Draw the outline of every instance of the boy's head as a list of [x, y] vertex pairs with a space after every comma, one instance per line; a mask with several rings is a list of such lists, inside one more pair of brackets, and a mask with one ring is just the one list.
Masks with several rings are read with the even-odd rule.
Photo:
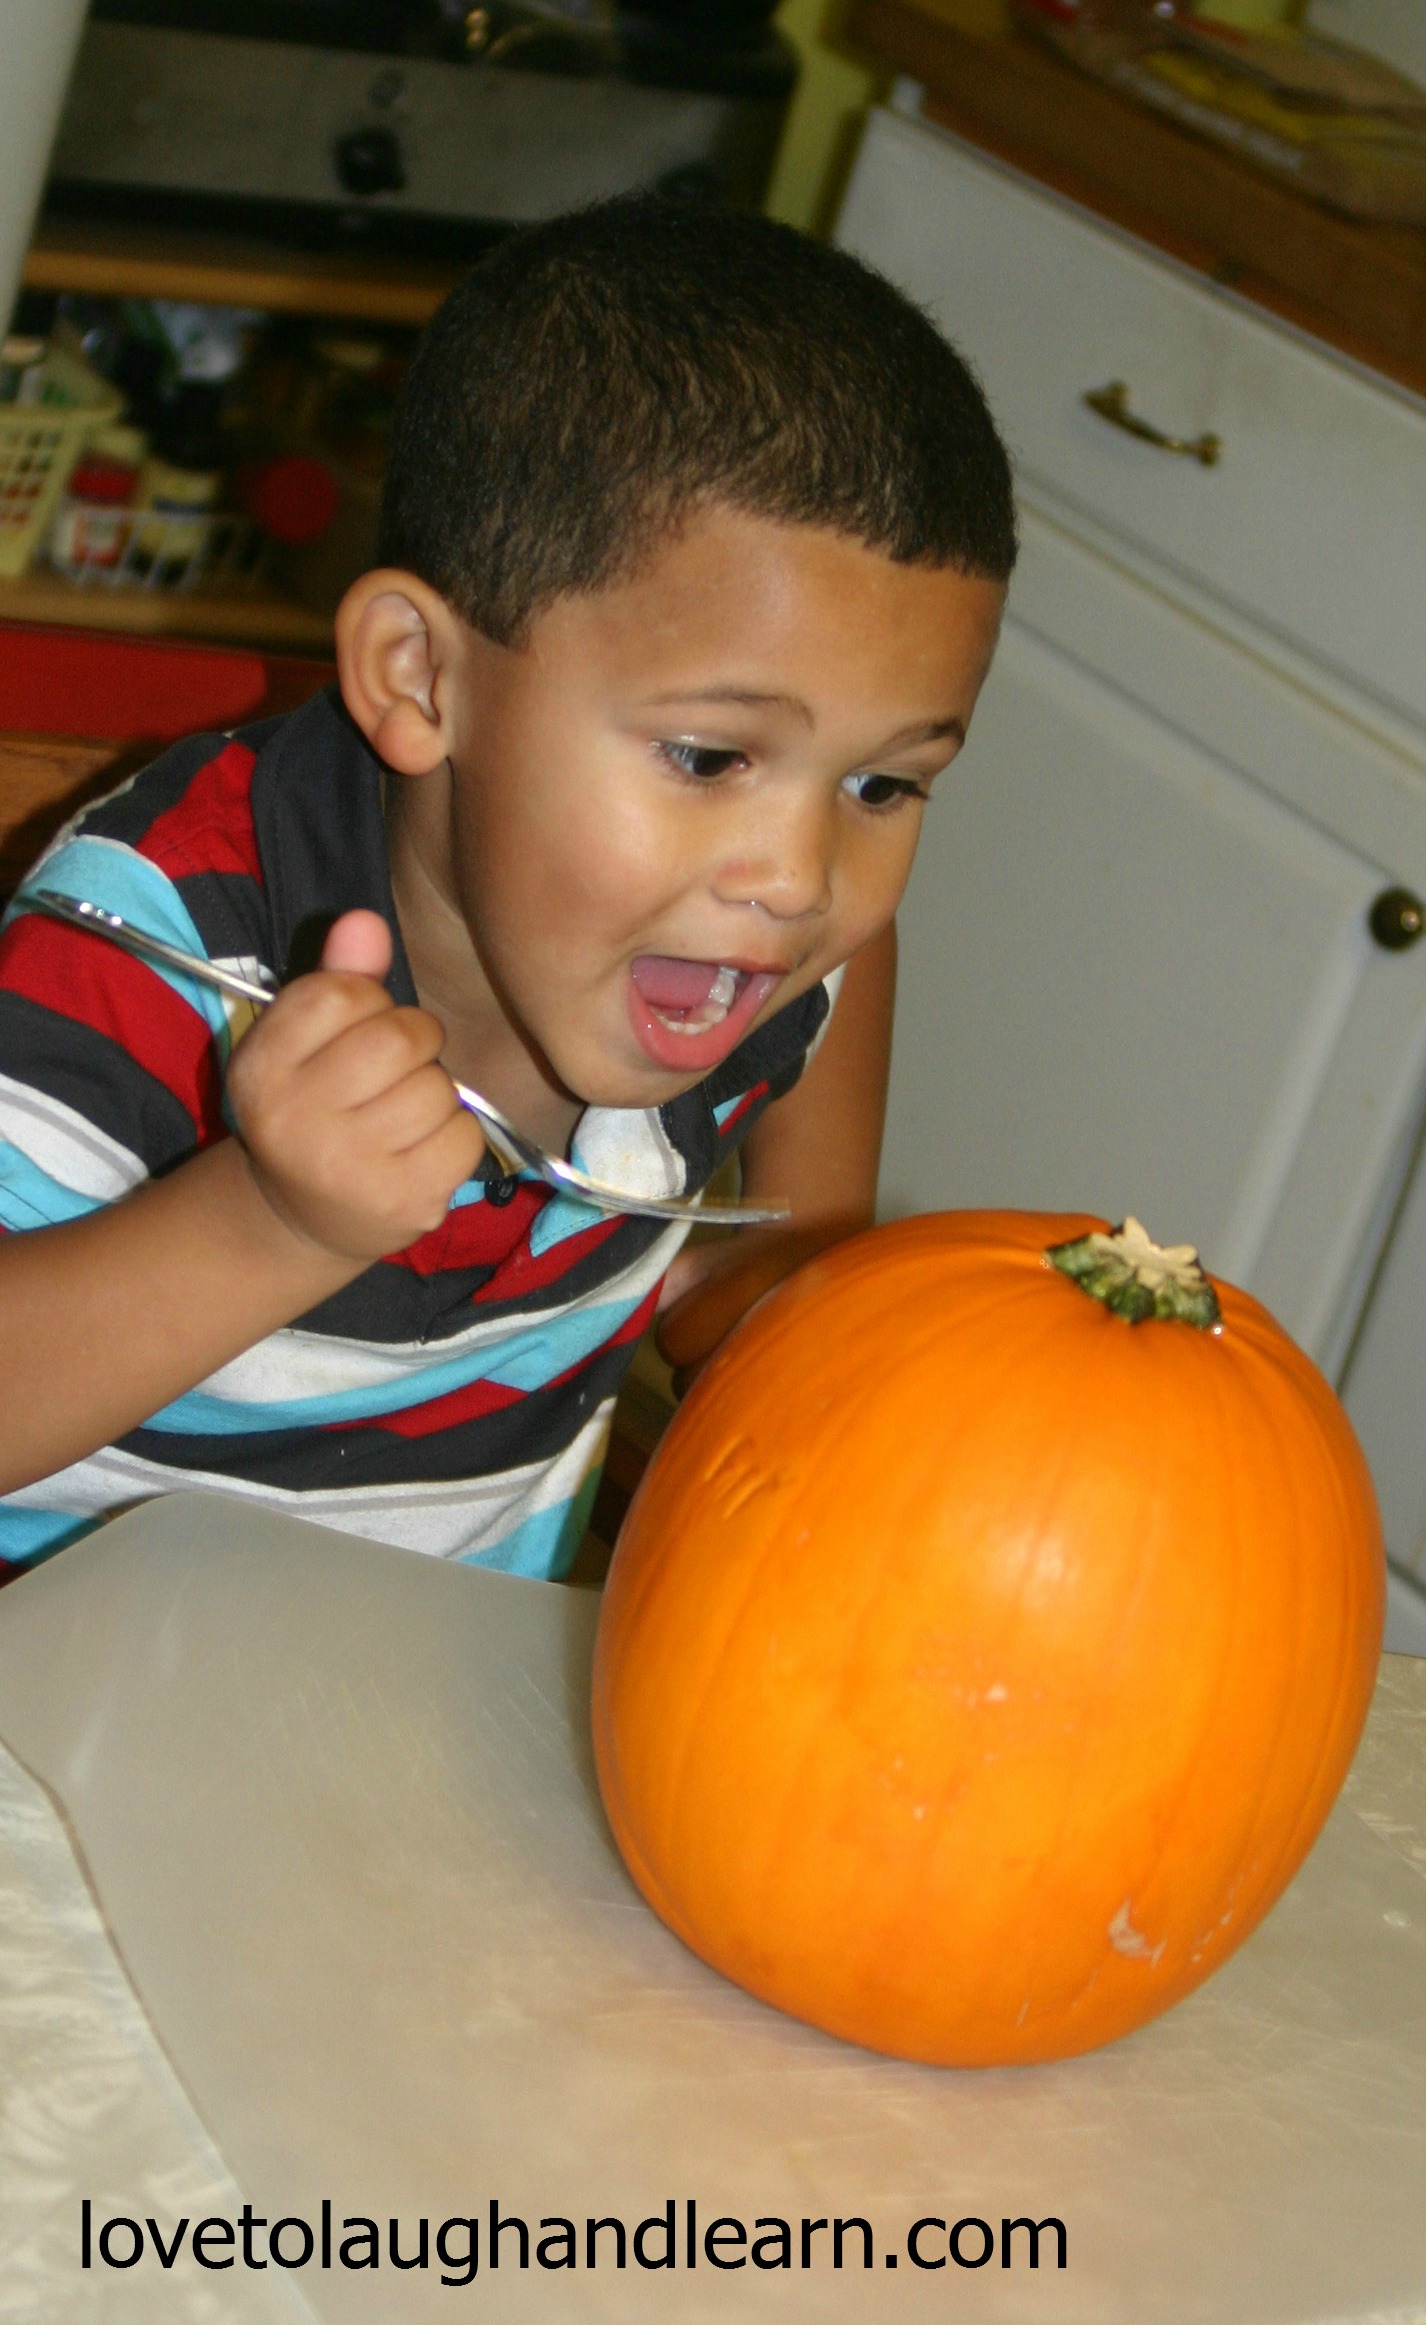
[[414, 840], [428, 913], [465, 925], [470, 991], [485, 990], [547, 1082], [588, 1102], [648, 1107], [702, 1077], [752, 1028], [867, 942], [895, 913], [932, 776], [955, 753], [992, 651], [1016, 540], [1008, 463], [978, 386], [926, 317], [859, 262], [762, 219], [655, 200], [624, 200], [514, 236], [457, 289], [418, 347], [397, 416], [382, 513], [381, 566], [350, 591], [338, 620], [339, 659], [346, 702], [389, 767], [431, 781], [396, 787], [396, 817]]
[[768, 220], [695, 204], [630, 198], [516, 235], [467, 277], [430, 325], [411, 368], [390, 448], [378, 553], [382, 564], [419, 573], [474, 627], [500, 644], [518, 644], [532, 616], [557, 597], [621, 580], [700, 505], [714, 502], [760, 518], [830, 529], [903, 563], [945, 565], [1006, 582], [1016, 555], [1009, 465], [981, 393], [961, 360], [922, 313], [859, 261]]

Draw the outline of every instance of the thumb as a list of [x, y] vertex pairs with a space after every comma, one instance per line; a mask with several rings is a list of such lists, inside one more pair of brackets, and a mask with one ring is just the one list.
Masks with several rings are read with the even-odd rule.
[[378, 913], [365, 909], [355, 909], [343, 914], [332, 924], [322, 949], [320, 965], [323, 969], [364, 975], [380, 981], [390, 969], [393, 954], [391, 934], [386, 922]]

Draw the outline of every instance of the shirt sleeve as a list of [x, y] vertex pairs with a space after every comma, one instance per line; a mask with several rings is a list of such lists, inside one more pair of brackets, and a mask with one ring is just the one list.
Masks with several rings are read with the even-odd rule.
[[85, 1215], [227, 1134], [223, 1108], [223, 1067], [252, 1010], [180, 974], [150, 968], [97, 936], [61, 924], [28, 906], [29, 889], [42, 886], [97, 902], [185, 950], [210, 956], [176, 883], [133, 848], [78, 832], [56, 846], [21, 886], [0, 930], [0, 1229], [47, 1228]]
[[220, 1064], [207, 1020], [173, 992], [158, 974], [93, 938], [26, 911], [20, 896], [0, 937], [0, 1225], [10, 1231], [65, 1222], [111, 1202], [154, 1173], [179, 1161], [223, 1133]]
[[[252, 1013], [184, 975], [142, 964], [101, 937], [51, 920], [27, 903], [38, 887], [93, 901], [186, 951], [253, 970], [257, 964], [214, 938], [217, 926], [240, 926], [231, 909], [216, 921], [200, 902], [216, 874], [197, 860], [196, 841], [209, 817], [191, 811], [212, 798], [216, 768], [236, 750], [220, 738], [218, 754], [182, 746], [185, 763], [174, 769], [175, 753], [66, 831], [22, 883], [0, 929], [0, 1227], [10, 1232], [73, 1221], [226, 1135], [222, 1077], [232, 1045]], [[171, 845], [175, 812], [190, 811], [181, 859]]]

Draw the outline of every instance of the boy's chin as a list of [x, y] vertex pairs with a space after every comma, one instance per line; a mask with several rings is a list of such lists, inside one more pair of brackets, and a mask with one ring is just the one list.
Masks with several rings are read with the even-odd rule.
[[693, 1066], [681, 1073], [666, 1069], [638, 1055], [625, 1054], [614, 1056], [588, 1053], [562, 1060], [546, 1053], [548, 1064], [569, 1096], [583, 1106], [616, 1111], [648, 1111], [670, 1102], [706, 1078], [707, 1069]]
[[566, 1085], [583, 1106], [615, 1111], [647, 1111], [671, 1102], [706, 1077], [702, 1073], [691, 1072], [682, 1076], [650, 1070], [632, 1074], [581, 1076], [581, 1082], [587, 1081], [588, 1088], [571, 1083]]

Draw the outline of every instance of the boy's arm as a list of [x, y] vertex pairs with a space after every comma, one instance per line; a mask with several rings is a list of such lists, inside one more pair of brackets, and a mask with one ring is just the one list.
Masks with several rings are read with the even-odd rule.
[[83, 1219], [0, 1237], [0, 1493], [34, 1482], [122, 1435], [244, 1350], [340, 1289], [378, 1258], [440, 1223], [452, 1191], [476, 1167], [484, 1142], [436, 1061], [442, 1028], [423, 1011], [395, 1008], [379, 981], [389, 962], [389, 937], [374, 915], [361, 914], [336, 924], [320, 972], [291, 986], [233, 1052], [227, 1084], [241, 1132]]
[[757, 1121], [743, 1148], [742, 1190], [747, 1197], [784, 1196], [793, 1207], [787, 1227], [739, 1232], [716, 1243], [701, 1243], [677, 1255], [665, 1283], [655, 1341], [682, 1387], [757, 1299], [816, 1251], [872, 1224], [889, 1072], [897, 944], [893, 925], [849, 961], [825, 1039], [796, 1086]]
[[113, 1204], [67, 1224], [8, 1234], [0, 1243], [0, 1493], [28, 1485], [112, 1442], [267, 1334], [342, 1287], [358, 1270], [305, 1243], [281, 1222], [260, 1193], [240, 1143], [230, 1138]]

